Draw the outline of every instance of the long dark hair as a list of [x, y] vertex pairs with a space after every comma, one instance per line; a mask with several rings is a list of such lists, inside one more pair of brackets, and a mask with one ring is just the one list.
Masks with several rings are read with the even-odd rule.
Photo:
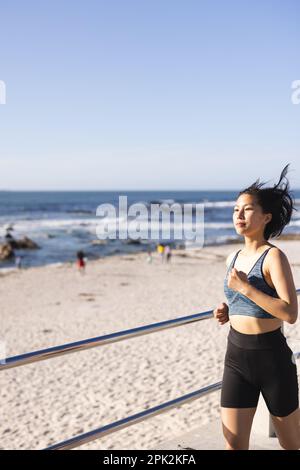
[[[238, 196], [245, 194], [253, 195], [256, 199], [257, 203], [261, 206], [263, 213], [272, 213], [272, 220], [265, 226], [264, 237], [267, 241], [270, 238], [278, 237], [282, 232], [285, 226], [290, 222], [293, 210], [297, 210], [294, 205], [295, 204], [294, 199], [289, 187], [289, 182], [286, 177], [289, 164], [284, 167], [281, 173], [278, 183], [272, 187], [262, 188], [265, 183], [259, 183], [259, 178], [250, 186], [241, 191]], [[282, 182], [285, 178], [286, 183]]]

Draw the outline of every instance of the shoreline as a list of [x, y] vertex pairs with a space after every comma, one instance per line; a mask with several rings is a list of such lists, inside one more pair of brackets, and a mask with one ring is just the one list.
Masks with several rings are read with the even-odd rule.
[[[58, 267], [69, 265], [73, 265], [77, 261], [58, 261], [56, 262], [22, 267], [21, 270], [14, 266], [8, 267], [1, 267], [1, 261], [0, 264], [0, 277], [1, 277], [7, 274], [14, 273], [19, 271], [27, 271], [33, 269], [47, 267], [53, 268]], [[243, 244], [243, 240], [233, 239], [229, 239], [221, 243], [214, 243], [205, 245], [202, 247], [197, 246], [189, 245], [184, 248], [172, 248], [172, 252], [176, 257], [176, 253], [180, 253], [195, 252], [208, 249], [206, 248], [216, 248], [231, 245], [239, 245]], [[147, 249], [143, 250], [134, 252], [123, 252], [119, 251], [115, 253], [112, 253], [97, 257], [93, 257], [92, 259], [88, 259], [87, 266], [95, 262], [99, 262], [100, 260], [113, 258], [117, 257], [136, 256], [136, 255], [145, 256], [147, 255]], [[279, 237], [275, 239], [269, 240], [272, 243], [276, 244], [277, 241], [281, 242], [284, 241], [295, 241], [300, 240], [300, 233], [298, 234], [284, 234]], [[155, 248], [152, 251], [152, 253], [155, 257], [156, 253]]]

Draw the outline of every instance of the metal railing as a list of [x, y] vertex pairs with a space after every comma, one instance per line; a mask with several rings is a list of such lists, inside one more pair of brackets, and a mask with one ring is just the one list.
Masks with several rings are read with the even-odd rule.
[[[115, 333], [66, 344], [46, 349], [34, 351], [20, 355], [6, 358], [0, 362], [0, 371], [22, 366], [28, 364], [41, 361], [71, 353], [125, 340], [131, 338], [141, 336], [191, 323], [213, 318], [213, 310], [207, 311], [187, 316], [121, 331]], [[86, 433], [81, 434], [72, 438], [50, 446], [44, 450], [65, 450], [74, 448], [137, 423], [145, 420], [174, 408], [195, 400], [203, 396], [221, 388], [222, 382], [218, 382], [149, 409], [96, 429]], [[295, 358], [300, 357], [300, 352], [294, 353]], [[300, 289], [297, 289], [295, 293], [300, 294]]]
[[200, 390], [192, 392], [175, 399], [141, 412], [99, 428], [86, 433], [82, 434], [70, 439], [53, 445], [43, 450], [66, 450], [81, 446], [86, 443], [97, 439], [145, 420], [174, 408], [195, 400], [214, 391], [219, 390], [221, 387], [222, 382], [219, 382], [200, 389]]
[[107, 344], [113, 343], [126, 340], [130, 338], [141, 336], [163, 330], [168, 329], [182, 325], [208, 319], [213, 317], [213, 310], [204, 312], [156, 323], [122, 331], [102, 336], [91, 338], [84, 340], [35, 351], [16, 356], [5, 358], [0, 365], [0, 371], [48, 359], [96, 347], [103, 346]]

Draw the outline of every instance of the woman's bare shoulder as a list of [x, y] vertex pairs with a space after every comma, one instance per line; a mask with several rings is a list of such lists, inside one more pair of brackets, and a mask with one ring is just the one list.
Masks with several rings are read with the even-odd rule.
[[275, 266], [278, 262], [279, 263], [283, 266], [291, 265], [290, 264], [287, 255], [284, 253], [285, 252], [275, 245], [272, 244], [269, 249], [264, 261], [264, 273], [268, 276], [272, 275], [271, 274], [271, 266]]
[[278, 247], [274, 245], [271, 245], [271, 248], [273, 248], [269, 250], [266, 257], [266, 262], [267, 266], [269, 266], [271, 262], [277, 259], [285, 260], [288, 261], [288, 258], [284, 251], [282, 250]]

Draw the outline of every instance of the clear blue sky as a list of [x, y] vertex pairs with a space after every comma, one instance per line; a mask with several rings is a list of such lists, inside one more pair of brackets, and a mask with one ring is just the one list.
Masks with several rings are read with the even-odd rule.
[[293, 188], [300, 188], [300, 106], [291, 103], [291, 82], [300, 78], [300, 0], [206, 0], [51, 0], [1, 1], [0, 56], [0, 79], [6, 82], [8, 103], [0, 106], [0, 189], [99, 189], [236, 189], [258, 178], [276, 181], [285, 164], [291, 163], [290, 181]]

